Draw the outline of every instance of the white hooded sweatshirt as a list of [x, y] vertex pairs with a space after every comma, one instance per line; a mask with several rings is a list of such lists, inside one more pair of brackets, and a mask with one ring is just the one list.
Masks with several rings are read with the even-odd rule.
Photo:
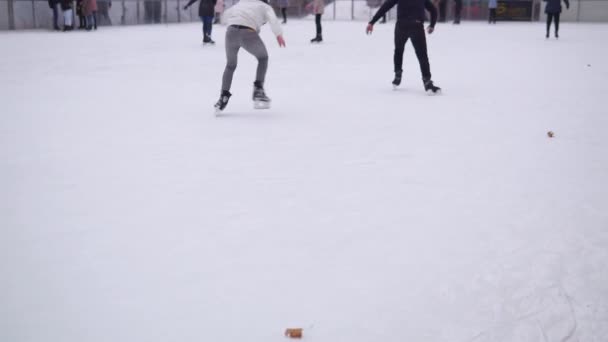
[[282, 35], [282, 28], [271, 6], [260, 0], [241, 0], [225, 12], [226, 21], [228, 26], [235, 25], [245, 26], [253, 29], [257, 32], [259, 32], [261, 28], [266, 22], [270, 22], [271, 29], [276, 36]]

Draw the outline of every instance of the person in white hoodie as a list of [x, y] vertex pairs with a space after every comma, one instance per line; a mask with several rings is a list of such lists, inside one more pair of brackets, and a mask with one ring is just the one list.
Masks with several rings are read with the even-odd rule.
[[282, 29], [272, 7], [262, 0], [240, 0], [237, 4], [228, 9], [225, 14], [226, 21], [228, 25], [225, 44], [227, 63], [224, 71], [220, 98], [215, 105], [216, 113], [223, 111], [227, 105], [228, 101], [231, 96], [230, 90], [234, 72], [237, 66], [237, 56], [241, 47], [256, 57], [258, 61], [256, 76], [253, 91], [254, 108], [259, 109], [265, 109], [270, 107], [270, 99], [265, 95], [264, 84], [268, 63], [268, 53], [264, 43], [259, 35], [260, 28], [268, 21], [280, 47], [285, 47]]

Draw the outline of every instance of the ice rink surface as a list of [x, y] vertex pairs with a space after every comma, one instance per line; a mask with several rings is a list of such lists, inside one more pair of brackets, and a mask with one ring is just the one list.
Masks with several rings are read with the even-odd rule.
[[284, 341], [284, 328], [304, 327], [304, 340], [312, 342], [608, 342], [608, 44], [608, 25], [562, 23], [560, 40], [545, 40], [542, 23], [486, 23], [440, 24], [428, 40], [433, 79], [444, 95], [432, 98], [423, 93], [419, 68], [410, 43], [406, 46], [403, 88], [392, 91], [392, 23], [377, 26], [373, 36], [364, 35], [365, 22], [324, 22], [324, 44], [311, 47], [314, 22], [292, 20], [284, 27], [287, 49], [279, 49], [267, 26], [262, 33], [271, 55], [266, 87], [274, 107], [266, 111], [252, 110], [251, 91], [256, 61], [241, 50], [230, 103], [222, 117], [212, 116], [225, 61], [222, 26], [214, 26], [215, 47], [202, 47], [199, 24], [101, 28], [96, 32], [53, 33], [44, 31], [0, 32], [0, 341], [13, 342], [178, 342]]

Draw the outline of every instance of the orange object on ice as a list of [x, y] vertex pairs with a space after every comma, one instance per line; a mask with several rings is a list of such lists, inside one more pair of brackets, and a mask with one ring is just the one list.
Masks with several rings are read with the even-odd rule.
[[285, 332], [285, 336], [292, 338], [302, 338], [302, 329], [300, 328], [287, 328]]

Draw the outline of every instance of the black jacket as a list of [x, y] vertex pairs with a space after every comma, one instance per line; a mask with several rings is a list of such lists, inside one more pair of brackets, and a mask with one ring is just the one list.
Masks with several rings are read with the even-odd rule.
[[425, 19], [425, 9], [428, 10], [431, 16], [430, 21], [430, 26], [434, 27], [437, 20], [437, 10], [430, 0], [387, 0], [379, 9], [370, 22], [370, 24], [374, 24], [394, 6], [397, 5], [397, 22], [402, 24], [413, 23], [423, 23]]
[[[199, 8], [199, 16], [214, 16], [215, 14], [215, 7], [217, 0], [200, 0]], [[188, 7], [199, 0], [191, 0], [187, 3], [186, 7]]]
[[[545, 13], [548, 14], [556, 14], [561, 13], [562, 9], [561, 2], [561, 0], [545, 0], [543, 1], [547, 2], [545, 9]], [[569, 8], [569, 2], [568, 0], [564, 0], [564, 4], [565, 3], [567, 8]]]

